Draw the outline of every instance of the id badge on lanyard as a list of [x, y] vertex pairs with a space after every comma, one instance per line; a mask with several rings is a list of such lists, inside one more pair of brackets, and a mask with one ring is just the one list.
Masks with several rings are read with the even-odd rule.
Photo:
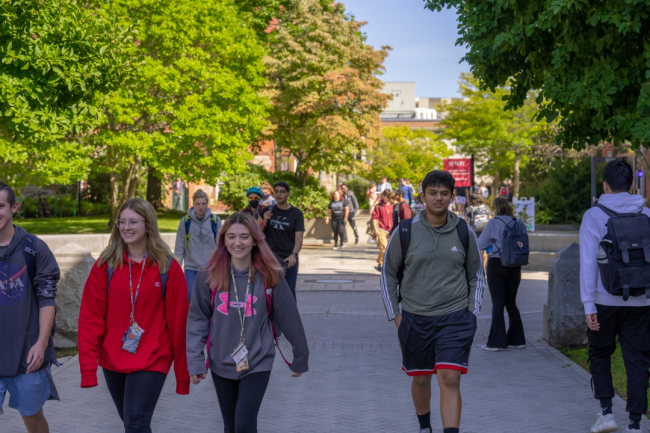
[[244, 313], [242, 314], [238, 297], [237, 288], [234, 276], [234, 271], [231, 267], [231, 273], [236, 301], [238, 306], [237, 308], [239, 315], [242, 327], [240, 335], [240, 342], [231, 355], [236, 364], [236, 371], [241, 372], [249, 369], [248, 358], [248, 351], [245, 344], [244, 333], [244, 328], [250, 288], [250, 270], [246, 290], [244, 306]]
[[142, 261], [142, 266], [140, 278], [136, 290], [134, 297], [133, 291], [131, 267], [131, 260], [129, 256], [130, 293], [130, 297], [132, 305], [132, 309], [130, 317], [130, 325], [125, 332], [122, 338], [123, 344], [122, 349], [130, 353], [135, 354], [139, 345], [142, 336], [145, 331], [136, 323], [134, 318], [135, 306], [139, 292], [139, 290], [145, 270], [146, 254]]

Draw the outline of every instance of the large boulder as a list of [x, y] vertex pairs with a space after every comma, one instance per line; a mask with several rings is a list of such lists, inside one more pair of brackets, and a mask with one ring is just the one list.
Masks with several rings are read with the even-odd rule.
[[554, 347], [568, 346], [585, 344], [587, 327], [585, 320], [585, 314], [580, 295], [580, 249], [578, 243], [574, 243], [569, 246], [557, 252], [551, 262], [548, 283], [548, 330], [549, 344]]
[[61, 279], [58, 285], [57, 297], [56, 330], [54, 341], [55, 347], [77, 347], [78, 331], [78, 318], [84, 286], [95, 261], [91, 256], [91, 252], [81, 247], [77, 243], [70, 242], [53, 252], [61, 272]]

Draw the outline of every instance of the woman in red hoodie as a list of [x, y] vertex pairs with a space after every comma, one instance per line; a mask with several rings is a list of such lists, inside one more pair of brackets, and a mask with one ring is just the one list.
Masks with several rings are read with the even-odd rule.
[[97, 367], [101, 366], [110, 393], [127, 433], [152, 432], [150, 425], [154, 410], [173, 361], [176, 380], [176, 392], [181, 395], [189, 394], [189, 378], [187, 367], [185, 338], [188, 307], [187, 285], [180, 265], [175, 261], [168, 246], [160, 237], [155, 211], [151, 204], [141, 198], [127, 200], [121, 207], [107, 247], [92, 268], [84, 289], [79, 318], [79, 359], [81, 371], [81, 388], [97, 387]]

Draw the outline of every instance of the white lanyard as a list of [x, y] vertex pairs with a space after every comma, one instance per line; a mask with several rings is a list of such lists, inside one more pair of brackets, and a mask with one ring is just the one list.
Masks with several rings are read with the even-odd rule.
[[135, 306], [139, 292], [140, 286], [145, 269], [146, 255], [143, 257], [142, 264], [140, 279], [137, 286], [135, 295], [134, 297], [133, 291], [132, 278], [131, 259], [129, 254], [129, 265], [130, 287], [130, 297], [132, 305], [132, 309], [130, 317], [130, 321], [131, 325], [135, 324], [134, 316]]
[[246, 312], [248, 305], [248, 299], [250, 287], [250, 280], [251, 282], [250, 273], [250, 269], [249, 272], [248, 279], [245, 297], [244, 308], [244, 312], [242, 316], [242, 314], [238, 296], [236, 283], [234, 275], [234, 269], [231, 265], [231, 273], [236, 301], [241, 324], [242, 327], [240, 335], [240, 343], [243, 344], [245, 343], [244, 338], [244, 328], [245, 322]]

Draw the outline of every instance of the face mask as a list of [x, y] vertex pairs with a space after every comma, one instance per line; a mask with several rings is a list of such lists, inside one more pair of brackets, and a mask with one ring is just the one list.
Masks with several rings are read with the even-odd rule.
[[270, 196], [270, 194], [263, 194], [262, 198], [265, 200], [269, 198]]
[[253, 200], [249, 201], [249, 206], [254, 209], [256, 209], [257, 208], [259, 204], [259, 200]]

